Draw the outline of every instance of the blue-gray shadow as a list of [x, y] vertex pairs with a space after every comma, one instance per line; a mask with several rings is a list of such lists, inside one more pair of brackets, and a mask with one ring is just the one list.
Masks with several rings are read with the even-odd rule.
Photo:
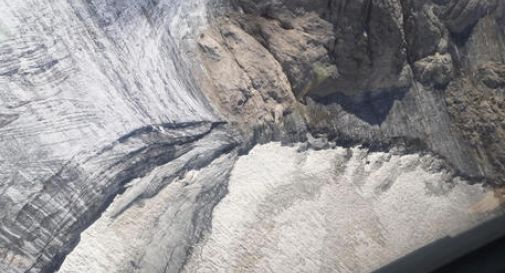
[[396, 100], [397, 101], [401, 101], [409, 91], [409, 89], [397, 89], [395, 90], [369, 92], [371, 91], [364, 92], [358, 95], [350, 96], [340, 93], [336, 93], [322, 97], [313, 96], [312, 98], [319, 103], [325, 105], [336, 103], [340, 105], [345, 111], [352, 114], [371, 125], [381, 125], [387, 118]]
[[447, 237], [434, 242], [411, 253], [374, 272], [375, 273], [465, 273], [501, 273], [505, 272], [505, 214], [484, 223], [470, 230], [455, 237]]

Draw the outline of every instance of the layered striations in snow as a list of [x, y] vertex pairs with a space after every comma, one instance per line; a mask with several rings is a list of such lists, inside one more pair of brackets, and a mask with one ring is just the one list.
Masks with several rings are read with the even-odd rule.
[[[0, 271], [8, 273], [141, 272], [285, 272], [295, 268], [297, 272], [374, 270], [430, 242], [461, 232], [499, 214], [503, 202], [505, 118], [505, 6], [501, 1], [339, 0], [324, 1], [242, 0], [0, 0], [0, 223]], [[254, 149], [233, 167], [239, 156], [247, 153], [254, 145], [274, 140], [290, 143], [308, 141], [297, 149], [271, 144]]]
[[[80, 232], [95, 220], [127, 183], [166, 164], [166, 175], [136, 191], [123, 205], [124, 209], [136, 200], [152, 196], [178, 176], [190, 169], [204, 167], [220, 154], [229, 152], [236, 142], [222, 127], [207, 100], [194, 85], [185, 53], [190, 46], [189, 41], [205, 22], [205, 4], [201, 1], [33, 1], [3, 1], [0, 23], [0, 209], [0, 272], [51, 272], [77, 242]], [[200, 207], [211, 206], [217, 199], [203, 202]], [[200, 224], [196, 219], [194, 225], [197, 230]]]

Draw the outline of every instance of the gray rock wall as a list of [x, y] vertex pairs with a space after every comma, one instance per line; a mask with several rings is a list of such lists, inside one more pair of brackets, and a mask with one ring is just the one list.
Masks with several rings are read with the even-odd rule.
[[[380, 144], [389, 145], [396, 142], [414, 143], [418, 150], [426, 148], [446, 158], [460, 173], [477, 180], [486, 179], [491, 183], [502, 184], [504, 169], [501, 163], [505, 151], [502, 144], [503, 135], [503, 91], [499, 67], [504, 64], [503, 55], [504, 50], [503, 5], [500, 1], [312, 1], [257, 1], [235, 0], [230, 2], [231, 8], [223, 12], [222, 5], [214, 24], [216, 29], [229, 28], [230, 23], [238, 26], [258, 42], [257, 47], [264, 52], [256, 58], [274, 58], [281, 66], [299, 103], [284, 105], [284, 119], [291, 123], [293, 119], [304, 120], [308, 131], [328, 134], [342, 142]], [[489, 87], [471, 83], [476, 82], [482, 73], [487, 73]], [[490, 114], [485, 114], [488, 110], [477, 110], [478, 105], [492, 105]], [[206, 64], [211, 75], [216, 62]], [[470, 119], [468, 115], [478, 116], [479, 121]], [[473, 94], [462, 91], [465, 85]], [[240, 107], [233, 112], [241, 113]], [[454, 101], [463, 102], [454, 106]], [[253, 81], [257, 76], [250, 74]]]
[[[193, 248], [210, 229], [213, 209], [226, 193], [228, 176], [238, 155], [248, 152], [254, 144], [276, 140], [287, 142], [304, 141], [308, 132], [333, 144], [322, 143], [320, 147], [366, 145], [372, 150], [432, 153], [441, 157], [452, 176], [464, 176], [469, 181], [503, 186], [505, 155], [504, 95], [505, 89], [505, 24], [504, 5], [499, 1], [348, 1], [214, 0], [169, 1], [161, 0], [123, 1], [108, 0], [0, 1], [0, 255], [0, 271], [9, 273], [30, 272], [54, 272], [77, 244], [79, 250], [70, 257], [62, 272], [77, 272], [89, 264], [93, 270], [107, 272], [178, 272], [188, 260]], [[110, 234], [112, 251], [95, 249], [94, 241], [88, 237], [79, 245], [80, 234]], [[93, 252], [105, 255], [104, 262], [90, 265], [97, 257]], [[122, 244], [136, 235], [142, 239]], [[113, 224], [123, 233], [116, 236]], [[497, 201], [503, 192], [496, 190]]]

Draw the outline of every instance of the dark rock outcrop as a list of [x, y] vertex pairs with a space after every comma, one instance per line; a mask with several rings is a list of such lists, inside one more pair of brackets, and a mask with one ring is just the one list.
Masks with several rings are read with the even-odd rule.
[[[285, 104], [284, 117], [302, 119], [308, 131], [327, 134], [343, 143], [367, 143], [373, 145], [389, 145], [400, 142], [422, 149], [427, 148], [445, 158], [462, 174], [477, 180], [485, 179], [492, 183], [503, 183], [505, 170], [500, 162], [505, 146], [498, 144], [486, 149], [489, 141], [474, 142], [467, 137], [469, 133], [490, 139], [503, 139], [499, 118], [505, 118], [500, 111], [494, 112], [493, 117], [475, 109], [472, 97], [485, 92], [490, 101], [496, 101], [498, 106], [502, 100], [503, 75], [499, 67], [504, 63], [505, 42], [504, 19], [504, 4], [498, 1], [421, 1], [417, 0], [359, 1], [332, 0], [328, 1], [230, 0], [228, 9], [220, 8], [214, 25], [217, 30], [233, 24], [255, 39], [263, 52], [258, 58], [274, 58], [281, 66], [299, 103]], [[488, 126], [496, 129], [481, 130], [459, 107], [467, 107]], [[483, 81], [484, 89], [472, 82]], [[466, 100], [457, 107], [452, 102]]]

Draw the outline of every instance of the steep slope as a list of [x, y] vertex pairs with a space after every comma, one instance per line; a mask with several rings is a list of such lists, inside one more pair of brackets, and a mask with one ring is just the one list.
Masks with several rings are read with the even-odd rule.
[[[296, 147], [283, 147], [278, 144], [267, 144], [253, 148], [250, 154], [239, 159], [230, 177], [229, 193], [214, 210], [211, 232], [196, 248], [184, 272], [372, 272], [421, 247], [436, 240], [453, 238], [463, 231], [494, 216], [488, 213], [497, 203], [492, 193], [480, 185], [471, 185], [460, 179], [452, 179], [447, 170], [441, 169], [439, 160], [429, 155], [412, 154], [408, 155], [374, 152], [358, 148], [341, 148], [319, 151], [298, 152]], [[441, 260], [457, 254], [459, 250], [450, 245], [444, 249], [432, 249]], [[436, 260], [426, 260], [417, 268], [413, 268], [408, 272], [428, 272], [437, 266]]]
[[[443, 168], [441, 160], [429, 155], [372, 152], [361, 148], [338, 148], [319, 151], [300, 151], [300, 147], [285, 147], [275, 142], [255, 147], [249, 154], [241, 157], [232, 170], [228, 187], [229, 192], [212, 213], [212, 230], [204, 230], [202, 242], [195, 243], [190, 236], [181, 236], [182, 229], [191, 228], [189, 220], [181, 223], [182, 217], [174, 216], [174, 210], [185, 215], [185, 210], [199, 205], [200, 197], [194, 200], [191, 191], [203, 185], [210, 186], [219, 181], [218, 176], [204, 172], [193, 173], [168, 187], [156, 197], [118, 217], [113, 217], [118, 208], [113, 205], [104, 216], [85, 232], [79, 245], [67, 258], [61, 268], [59, 273], [125, 272], [370, 272], [438, 239], [452, 237], [497, 215], [491, 212], [500, 204], [493, 191], [480, 185], [472, 185], [460, 178], [454, 178], [449, 170]], [[177, 260], [179, 250], [189, 242], [194, 245], [184, 262]], [[188, 188], [181, 195], [180, 187]], [[215, 193], [210, 192], [208, 196], [213, 198]], [[138, 235], [131, 239], [131, 233]]]
[[[230, 151], [238, 143], [223, 126], [204, 96], [195, 86], [185, 54], [192, 44], [186, 41], [205, 23], [205, 3], [196, 1], [2, 1], [0, 63], [0, 194], [0, 272], [51, 272], [77, 242], [80, 232], [93, 222], [128, 182], [146, 175], [158, 167], [171, 162], [169, 174], [131, 197], [130, 203], [154, 195], [167, 184], [190, 169], [199, 169], [213, 161], [215, 157]], [[201, 207], [211, 206], [216, 200], [202, 201]], [[195, 228], [199, 228], [200, 222], [194, 222]]]
[[[424, 202], [443, 202], [449, 214], [454, 206], [465, 206], [482, 197], [483, 214], [458, 213], [454, 223], [425, 241], [435, 240], [456, 226], [460, 232], [502, 210], [505, 169], [505, 58], [505, 6], [501, 1], [341, 0], [293, 1], [271, 0], [56, 0], [0, 1], [0, 125], [0, 271], [9, 273], [30, 272], [56, 272], [71, 251], [60, 272], [174, 272], [196, 269], [213, 259], [203, 255], [201, 263], [191, 254], [204, 236], [212, 238], [211, 223], [221, 223], [219, 209], [213, 221], [213, 209], [226, 194], [230, 173], [248, 173], [244, 168], [233, 169], [234, 162], [258, 143], [281, 141], [286, 144], [303, 141], [299, 156], [306, 155], [305, 149], [328, 149], [329, 154], [343, 151], [335, 146], [365, 145], [367, 153], [380, 152], [387, 158], [394, 151], [409, 159], [436, 158], [438, 169], [419, 170], [419, 174], [442, 188], [456, 178], [458, 190], [469, 189], [453, 199], [443, 194], [434, 201], [429, 194], [420, 197]], [[349, 181], [367, 181], [360, 170], [347, 175], [333, 165], [315, 176], [330, 172], [337, 177], [348, 175]], [[421, 240], [376, 263], [375, 268], [423, 244]], [[391, 165], [392, 172], [408, 176], [411, 169]], [[396, 199], [376, 206], [401, 206], [403, 201]], [[293, 153], [293, 148], [279, 149], [279, 158]], [[362, 157], [354, 163], [360, 166], [369, 165]], [[386, 244], [377, 251], [394, 251]], [[352, 201], [343, 201], [342, 206], [354, 206]], [[370, 198], [381, 196], [376, 191]]]
[[[284, 123], [288, 132], [296, 125], [296, 132], [305, 123], [306, 129], [314, 134], [322, 133], [341, 142], [388, 146], [397, 142], [405, 143], [417, 149], [428, 149], [444, 157], [462, 174], [470, 178], [502, 185], [504, 181], [504, 117], [503, 54], [505, 48], [504, 5], [501, 1], [407, 1], [391, 0], [385, 1], [363, 0], [358, 1], [332, 0], [317, 1], [231, 0], [215, 7], [214, 27], [201, 36], [199, 41], [209, 76], [216, 84], [216, 94], [222, 89], [253, 93], [283, 78], [262, 74], [264, 67], [246, 62], [269, 63], [272, 58], [278, 63], [267, 67], [279, 67], [289, 81], [288, 87], [301, 103], [283, 104], [283, 118], [277, 118], [278, 123]], [[223, 77], [218, 71], [224, 67], [237, 67], [230, 76], [242, 72], [253, 84], [253, 88], [245, 88], [240, 84]], [[230, 102], [237, 106], [231, 113], [249, 116], [247, 109], [256, 103], [241, 99]], [[229, 56], [234, 56], [237, 64], [229, 64]], [[283, 96], [271, 94], [273, 99]]]

